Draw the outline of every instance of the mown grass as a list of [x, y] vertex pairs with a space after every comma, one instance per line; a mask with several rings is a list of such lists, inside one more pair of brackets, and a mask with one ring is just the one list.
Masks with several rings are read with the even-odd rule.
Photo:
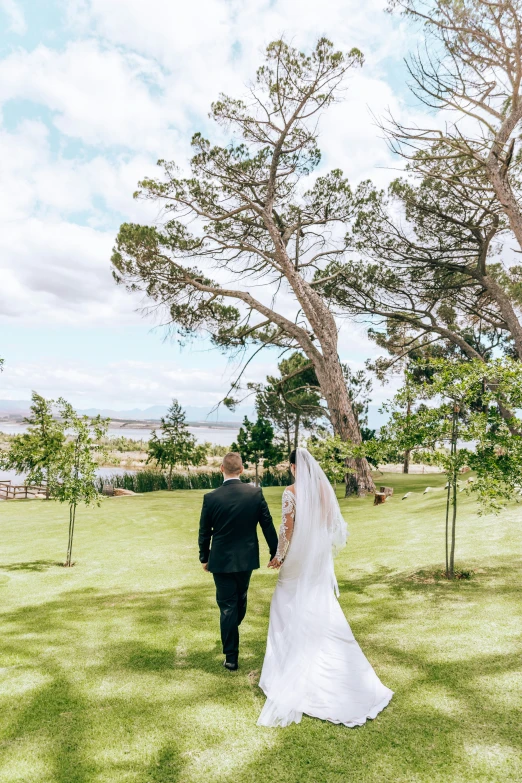
[[[477, 518], [472, 501], [463, 495], [458, 534], [458, 566], [476, 570], [473, 580], [451, 584], [430, 580], [429, 574], [441, 567], [443, 556], [444, 499], [441, 477], [388, 475], [382, 482], [397, 487], [392, 502], [373, 508], [371, 498], [341, 502], [352, 534], [337, 566], [343, 608], [359, 641], [384, 683], [396, 692], [391, 704], [375, 721], [353, 730], [310, 719], [284, 730], [259, 729], [255, 723], [264, 699], [256, 684], [263, 657], [274, 574], [263, 568], [253, 577], [248, 615], [243, 628], [241, 670], [232, 674], [222, 670], [213, 583], [198, 565], [196, 539], [202, 491], [159, 492], [136, 497], [107, 499], [99, 509], [79, 511], [74, 552], [77, 566], [67, 570], [56, 564], [64, 559], [67, 531], [66, 509], [53, 503], [22, 501], [0, 504], [0, 783], [203, 783], [293, 783], [511, 781], [522, 780], [522, 674], [521, 670], [522, 588], [521, 507], [513, 505], [499, 517]], [[281, 490], [269, 487], [265, 492], [277, 519]], [[438, 488], [424, 496], [420, 492], [428, 483]], [[403, 502], [400, 497], [408, 489], [416, 493]]]

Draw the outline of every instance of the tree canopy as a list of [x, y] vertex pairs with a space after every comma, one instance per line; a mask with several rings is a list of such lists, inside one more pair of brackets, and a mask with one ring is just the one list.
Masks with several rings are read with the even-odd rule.
[[288, 454], [299, 445], [299, 436], [302, 429], [311, 430], [316, 422], [324, 417], [327, 411], [321, 404], [320, 388], [313, 366], [300, 352], [295, 352], [277, 365], [281, 376], [268, 376], [266, 384], [251, 384], [256, 392], [256, 410], [259, 416], [270, 421], [282, 439], [282, 447]]
[[160, 467], [168, 470], [167, 477], [167, 484], [169, 491], [172, 486], [172, 474], [174, 467], [179, 466], [186, 468], [206, 463], [207, 448], [206, 444], [198, 444], [195, 436], [189, 432], [186, 422], [186, 415], [178, 401], [174, 399], [171, 404], [165, 417], [161, 417], [160, 436], [154, 430], [148, 445], [148, 462], [155, 461]]
[[6, 452], [1, 454], [1, 467], [15, 470], [21, 474], [25, 474], [27, 483], [45, 486], [47, 499], [51, 496], [56, 488], [59, 470], [59, 464], [62, 454], [66, 437], [63, 424], [58, 417], [59, 412], [56, 408], [54, 400], [46, 399], [33, 390], [30, 409], [31, 414], [23, 420], [27, 426], [27, 432], [15, 436]]
[[259, 467], [261, 463], [266, 467], [274, 466], [280, 462], [283, 456], [280, 447], [274, 442], [274, 430], [269, 421], [259, 416], [253, 423], [246, 416], [237, 436], [237, 440], [231, 445], [231, 451], [235, 451], [240, 454], [244, 462], [253, 464], [255, 468], [256, 485], [259, 485]]
[[[144, 291], [155, 307], [160, 308], [181, 339], [196, 333], [207, 333], [214, 344], [226, 349], [245, 350], [251, 345], [300, 349], [312, 364], [327, 405], [336, 434], [359, 443], [361, 436], [345, 386], [338, 354], [338, 324], [318, 286], [318, 279], [333, 260], [343, 256], [347, 247], [345, 226], [353, 220], [359, 203], [367, 197], [364, 185], [354, 192], [339, 168], [318, 176], [308, 189], [302, 181], [316, 168], [321, 158], [317, 143], [318, 122], [323, 111], [342, 96], [342, 81], [349, 70], [362, 65], [362, 54], [356, 48], [347, 53], [336, 51], [331, 42], [322, 37], [310, 54], [300, 52], [282, 39], [270, 44], [248, 95], [242, 99], [223, 95], [212, 105], [211, 116], [230, 138], [228, 145], [213, 144], [197, 132], [193, 137], [189, 176], [184, 176], [173, 162], [160, 161], [162, 178], [142, 180], [137, 197], [151, 200], [162, 208], [162, 219], [154, 226], [122, 224], [112, 258], [115, 280], [131, 289]], [[362, 493], [373, 490], [373, 481], [367, 464], [363, 458], [357, 462], [348, 489]]]

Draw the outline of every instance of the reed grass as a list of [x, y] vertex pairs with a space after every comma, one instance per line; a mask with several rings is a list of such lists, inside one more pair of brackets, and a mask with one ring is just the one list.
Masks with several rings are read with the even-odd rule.
[[[139, 493], [153, 492], [167, 489], [167, 478], [164, 472], [157, 470], [143, 470], [141, 471], [98, 477], [96, 484], [98, 491], [102, 492], [104, 485], [130, 490]], [[173, 472], [172, 477], [172, 490], [213, 489], [219, 487], [224, 479], [220, 470], [204, 471]], [[287, 471], [265, 470], [261, 477], [262, 486], [285, 486], [289, 483]], [[250, 478], [246, 477], [242, 479], [249, 482]]]

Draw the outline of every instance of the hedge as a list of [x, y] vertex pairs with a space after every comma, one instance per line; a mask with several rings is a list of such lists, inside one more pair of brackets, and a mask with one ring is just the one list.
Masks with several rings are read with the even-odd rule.
[[[143, 493], [167, 489], [167, 478], [165, 473], [151, 470], [137, 471], [106, 476], [98, 476], [96, 483], [98, 491], [102, 492], [104, 485], [131, 490], [137, 493]], [[186, 473], [177, 472], [172, 474], [172, 489], [211, 489], [219, 487], [223, 481], [223, 477], [220, 471], [195, 471]], [[265, 470], [261, 477], [262, 486], [283, 486], [288, 484], [288, 475], [287, 471]], [[249, 482], [249, 477], [242, 477], [242, 481]]]

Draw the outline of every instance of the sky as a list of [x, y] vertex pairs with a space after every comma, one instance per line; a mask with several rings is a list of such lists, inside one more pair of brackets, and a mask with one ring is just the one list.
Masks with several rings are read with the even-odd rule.
[[[183, 404], [211, 409], [225, 394], [238, 362], [214, 349], [201, 338], [182, 348], [166, 336], [163, 329], [141, 313], [145, 302], [116, 286], [111, 277], [110, 254], [119, 225], [124, 221], [151, 222], [155, 214], [150, 205], [132, 199], [138, 180], [155, 173], [158, 157], [186, 164], [192, 132], [200, 130], [210, 138], [216, 133], [208, 117], [209, 106], [221, 91], [240, 96], [254, 75], [267, 43], [283, 35], [301, 48], [310, 49], [320, 35], [327, 35], [339, 49], [361, 48], [366, 65], [348, 79], [346, 99], [329, 110], [321, 125], [322, 171], [340, 167], [354, 184], [369, 177], [382, 186], [395, 176], [400, 163], [392, 157], [374, 121], [388, 109], [401, 118], [417, 110], [409, 101], [403, 57], [414, 47], [416, 33], [401, 18], [385, 13], [386, 0], [204, 0], [197, 3], [161, 0], [0, 0], [0, 354], [6, 362], [0, 378], [0, 399], [27, 400], [33, 388], [46, 397], [64, 396], [79, 408], [96, 407], [122, 410], [166, 403], [174, 396]], [[340, 334], [340, 358], [357, 368], [376, 352], [361, 324], [343, 323]], [[277, 367], [278, 353], [270, 350], [251, 363], [246, 380], [261, 381]], [[391, 393], [389, 386], [375, 389], [374, 408]]]

